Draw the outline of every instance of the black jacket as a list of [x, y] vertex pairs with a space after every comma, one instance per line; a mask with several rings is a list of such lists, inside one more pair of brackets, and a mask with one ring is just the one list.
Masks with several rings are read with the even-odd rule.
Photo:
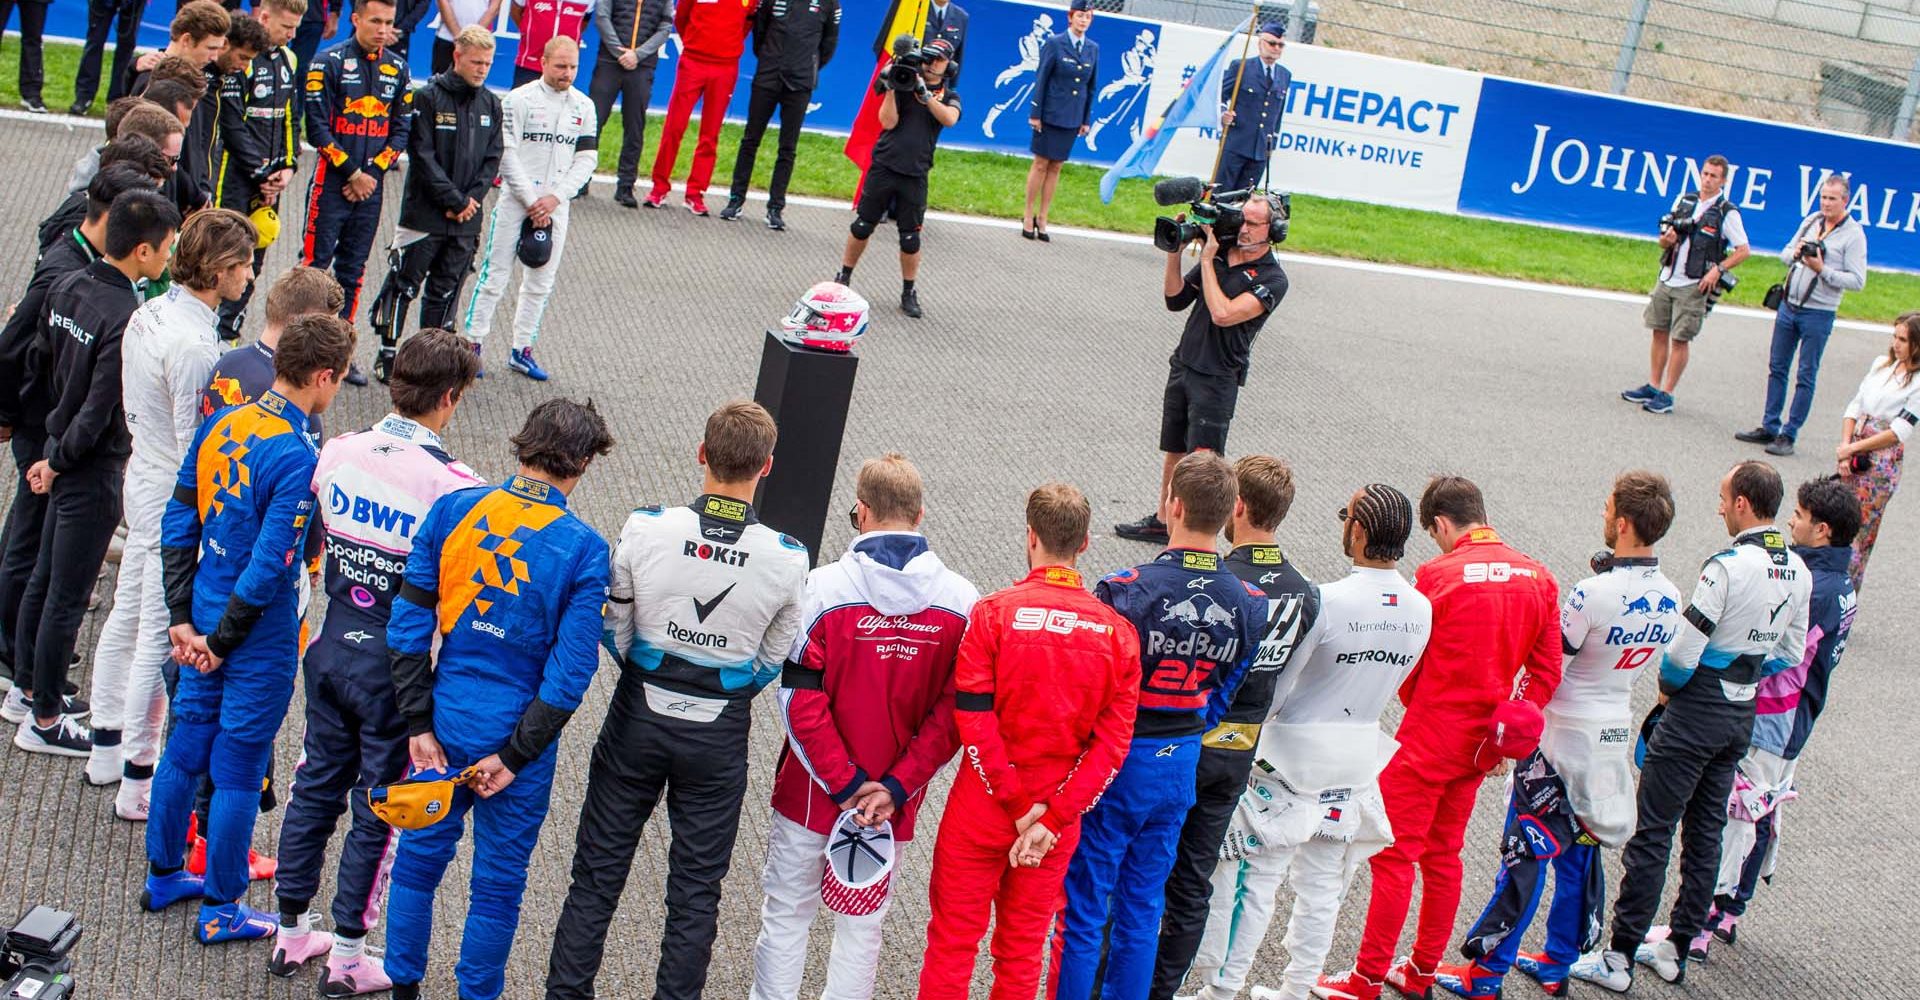
[[76, 231], [70, 231], [45, 250], [35, 268], [25, 291], [16, 304], [15, 311], [0, 330], [0, 427], [43, 429], [50, 401], [44, 394], [45, 385], [35, 385], [42, 392], [26, 393], [30, 350], [39, 333], [39, 320], [48, 293], [61, 278], [85, 267], [100, 254]]
[[44, 256], [61, 240], [74, 231], [85, 219], [88, 205], [87, 192], [84, 188], [68, 195], [53, 212], [39, 223], [37, 231], [37, 245], [39, 254]]
[[48, 438], [43, 456], [57, 473], [105, 463], [123, 467], [131, 449], [131, 438], [125, 422], [121, 388], [121, 346], [126, 323], [142, 301], [132, 282], [103, 257], [58, 281], [48, 293], [41, 309], [38, 336], [29, 351], [26, 395], [44, 391], [51, 404], [45, 423]]
[[214, 173], [216, 204], [236, 206], [240, 203], [227, 188], [236, 187], [249, 194], [276, 171], [297, 166], [298, 145], [294, 130], [300, 93], [295, 71], [296, 56], [284, 47], [257, 55], [242, 71], [224, 76], [219, 85], [218, 142]]
[[839, 0], [763, 0], [754, 15], [753, 43], [757, 66], [754, 80], [756, 85], [778, 84], [786, 90], [810, 91], [817, 85], [818, 71], [829, 63], [837, 46], [841, 13]]
[[630, 47], [640, 50], [641, 56], [635, 69], [656, 65], [659, 52], [671, 32], [674, 9], [673, 0], [599, 0], [594, 9], [594, 21], [599, 31], [602, 54], [606, 59], [617, 59], [620, 50]]
[[503, 149], [503, 113], [500, 98], [484, 87], [475, 88], [450, 71], [435, 76], [414, 95], [414, 120], [409, 131], [409, 164], [399, 223], [402, 227], [435, 234], [478, 234], [485, 212], [477, 212], [463, 224], [447, 218], [444, 213], [464, 208], [469, 198], [483, 204], [498, 172]]

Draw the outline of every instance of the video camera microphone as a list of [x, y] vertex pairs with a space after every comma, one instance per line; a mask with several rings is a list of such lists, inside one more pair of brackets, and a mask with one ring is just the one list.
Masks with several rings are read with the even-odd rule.
[[1246, 189], [1209, 192], [1207, 184], [1196, 177], [1179, 177], [1165, 179], [1155, 183], [1151, 192], [1157, 205], [1173, 206], [1193, 203], [1204, 199], [1217, 203], [1231, 203], [1244, 200], [1253, 193], [1253, 189]]

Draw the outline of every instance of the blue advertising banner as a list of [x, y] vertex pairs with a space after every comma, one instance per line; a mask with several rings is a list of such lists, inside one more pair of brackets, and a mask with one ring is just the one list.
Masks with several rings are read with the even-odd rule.
[[1834, 172], [1853, 182], [1851, 213], [1867, 230], [1873, 266], [1920, 270], [1920, 148], [1906, 144], [1709, 113], [1591, 93], [1489, 77], [1484, 80], [1458, 204], [1459, 212], [1525, 221], [1544, 222], [1649, 237], [1657, 233], [1657, 221], [1678, 195], [1697, 189], [1700, 164], [1715, 152], [1731, 161], [1727, 195], [1738, 206], [1755, 251], [1776, 251], [1790, 241], [1801, 219], [1816, 210], [1821, 180]]

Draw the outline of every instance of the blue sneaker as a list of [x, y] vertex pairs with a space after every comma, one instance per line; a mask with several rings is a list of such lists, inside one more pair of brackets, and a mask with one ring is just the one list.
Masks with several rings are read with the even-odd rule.
[[1546, 953], [1521, 953], [1516, 957], [1513, 968], [1535, 980], [1548, 995], [1558, 997], [1567, 996], [1570, 963], [1554, 962]]
[[1668, 414], [1672, 412], [1674, 405], [1674, 398], [1672, 394], [1664, 392], [1656, 391], [1655, 395], [1642, 403], [1643, 409], [1647, 412], [1657, 414]]
[[1659, 390], [1650, 384], [1644, 384], [1638, 388], [1621, 391], [1620, 396], [1623, 400], [1636, 403], [1643, 403], [1659, 394]]
[[[477, 359], [483, 359], [483, 348], [483, 344], [479, 341], [469, 340], [468, 344]], [[483, 360], [475, 375], [476, 379], [486, 378], [486, 374]]]
[[543, 382], [549, 379], [548, 372], [533, 359], [531, 347], [524, 349], [512, 349], [509, 358], [509, 368], [533, 380]]
[[183, 870], [162, 876], [149, 873], [140, 896], [140, 904], [144, 910], [158, 912], [183, 901], [202, 899], [204, 892], [204, 878]]
[[196, 936], [202, 944], [255, 940], [271, 937], [277, 932], [278, 924], [274, 917], [239, 902], [215, 905], [204, 901], [200, 908], [196, 925]]
[[1502, 976], [1488, 971], [1474, 963], [1462, 965], [1441, 965], [1437, 967], [1434, 976], [1434, 985], [1440, 989], [1461, 997], [1472, 998], [1497, 998], [1501, 996], [1502, 986]]

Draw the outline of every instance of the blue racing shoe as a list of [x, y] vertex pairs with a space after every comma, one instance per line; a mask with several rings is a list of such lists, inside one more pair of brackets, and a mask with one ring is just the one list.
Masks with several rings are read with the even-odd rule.
[[1521, 953], [1515, 959], [1514, 968], [1536, 981], [1549, 996], [1562, 997], [1567, 995], [1570, 963], [1554, 962], [1545, 952], [1537, 953]]
[[1623, 400], [1634, 403], [1643, 403], [1658, 394], [1659, 390], [1651, 384], [1644, 384], [1637, 388], [1621, 391], [1620, 396]]
[[157, 912], [184, 901], [202, 899], [204, 892], [204, 878], [182, 870], [163, 876], [149, 873], [140, 896], [140, 904], [144, 910]]
[[1488, 971], [1474, 963], [1461, 965], [1443, 964], [1437, 967], [1434, 976], [1434, 985], [1440, 989], [1457, 996], [1471, 998], [1499, 998], [1502, 991], [1502, 976]]
[[259, 911], [243, 903], [235, 902], [224, 904], [202, 903], [196, 925], [196, 934], [199, 941], [204, 944], [254, 940], [270, 937], [277, 933], [278, 923], [273, 916]]
[[531, 347], [524, 349], [512, 349], [509, 358], [509, 368], [535, 381], [545, 382], [549, 379], [549, 373], [534, 360]]

